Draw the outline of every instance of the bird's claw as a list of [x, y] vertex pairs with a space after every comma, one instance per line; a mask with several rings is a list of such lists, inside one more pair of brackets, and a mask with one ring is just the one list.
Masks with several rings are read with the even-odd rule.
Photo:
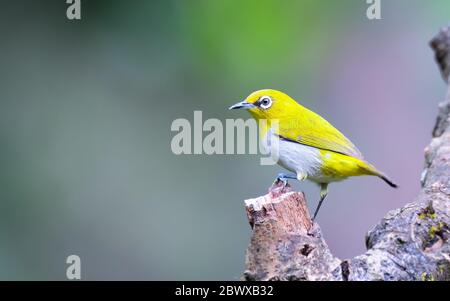
[[269, 191], [272, 196], [272, 197], [276, 197], [284, 193], [291, 191], [291, 188], [288, 182], [288, 179], [293, 178], [291, 179], [295, 179], [294, 175], [285, 174], [283, 173], [279, 173], [276, 178], [272, 185], [269, 189]]
[[279, 174], [273, 183], [273, 186], [277, 186], [281, 183], [282, 183], [284, 188], [285, 187], [288, 185], [288, 180], [283, 174]]

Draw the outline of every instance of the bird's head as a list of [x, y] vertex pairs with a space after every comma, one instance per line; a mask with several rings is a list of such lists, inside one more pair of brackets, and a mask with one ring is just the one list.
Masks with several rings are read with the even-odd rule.
[[269, 89], [265, 89], [263, 90], [259, 90], [252, 93], [244, 100], [233, 105], [228, 109], [244, 109], [248, 110], [255, 119], [268, 119], [266, 120], [279, 119], [289, 116], [295, 110], [291, 110], [297, 106], [298, 106], [297, 102], [290, 97], [286, 94], [280, 91]]

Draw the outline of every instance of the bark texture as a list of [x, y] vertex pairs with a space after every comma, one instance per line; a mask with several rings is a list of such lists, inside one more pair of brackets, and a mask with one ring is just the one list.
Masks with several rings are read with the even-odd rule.
[[[294, 192], [288, 188], [275, 187], [267, 195], [246, 201], [246, 210], [253, 232], [246, 256], [246, 268], [243, 276], [243, 280], [425, 280], [450, 280], [450, 99], [450, 85], [446, 99], [439, 106], [439, 111], [431, 142], [425, 150], [425, 165], [421, 180], [422, 188], [420, 193], [412, 203], [388, 213], [366, 236], [367, 251], [363, 254], [348, 260], [341, 260], [333, 256], [321, 234], [319, 225], [311, 220], [303, 193]], [[444, 80], [449, 84], [450, 66], [450, 27], [444, 27], [430, 43], [433, 49]]]

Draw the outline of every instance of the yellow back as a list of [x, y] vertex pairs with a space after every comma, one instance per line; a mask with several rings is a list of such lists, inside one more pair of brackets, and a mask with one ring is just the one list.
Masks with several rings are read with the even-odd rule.
[[285, 93], [276, 90], [268, 89], [255, 91], [247, 97], [246, 102], [254, 104], [260, 99], [265, 96], [269, 96], [272, 100], [271, 106], [266, 109], [260, 107], [256, 107], [248, 110], [256, 120], [265, 119], [268, 121], [267, 129], [261, 129], [265, 131], [273, 125], [273, 122], [278, 122], [278, 131], [274, 134], [278, 134], [280, 138], [310, 146], [323, 150], [331, 151], [364, 160], [360, 152], [353, 143], [321, 116], [302, 106]]

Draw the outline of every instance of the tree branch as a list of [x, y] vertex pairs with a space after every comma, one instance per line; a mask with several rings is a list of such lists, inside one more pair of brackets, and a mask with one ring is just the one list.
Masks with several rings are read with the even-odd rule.
[[[243, 276], [243, 280], [450, 280], [450, 115], [450, 85], [446, 100], [439, 105], [439, 112], [430, 145], [425, 150], [425, 167], [421, 177], [422, 189], [415, 201], [399, 209], [389, 212], [366, 236], [367, 252], [348, 260], [341, 260], [333, 256], [322, 236], [320, 227], [311, 221], [303, 193], [292, 192], [289, 187], [285, 189], [278, 187], [264, 196], [246, 201], [246, 210], [253, 233], [246, 255], [246, 268]], [[450, 27], [444, 27], [430, 43], [435, 52], [437, 61], [444, 79], [448, 84], [450, 73]]]

